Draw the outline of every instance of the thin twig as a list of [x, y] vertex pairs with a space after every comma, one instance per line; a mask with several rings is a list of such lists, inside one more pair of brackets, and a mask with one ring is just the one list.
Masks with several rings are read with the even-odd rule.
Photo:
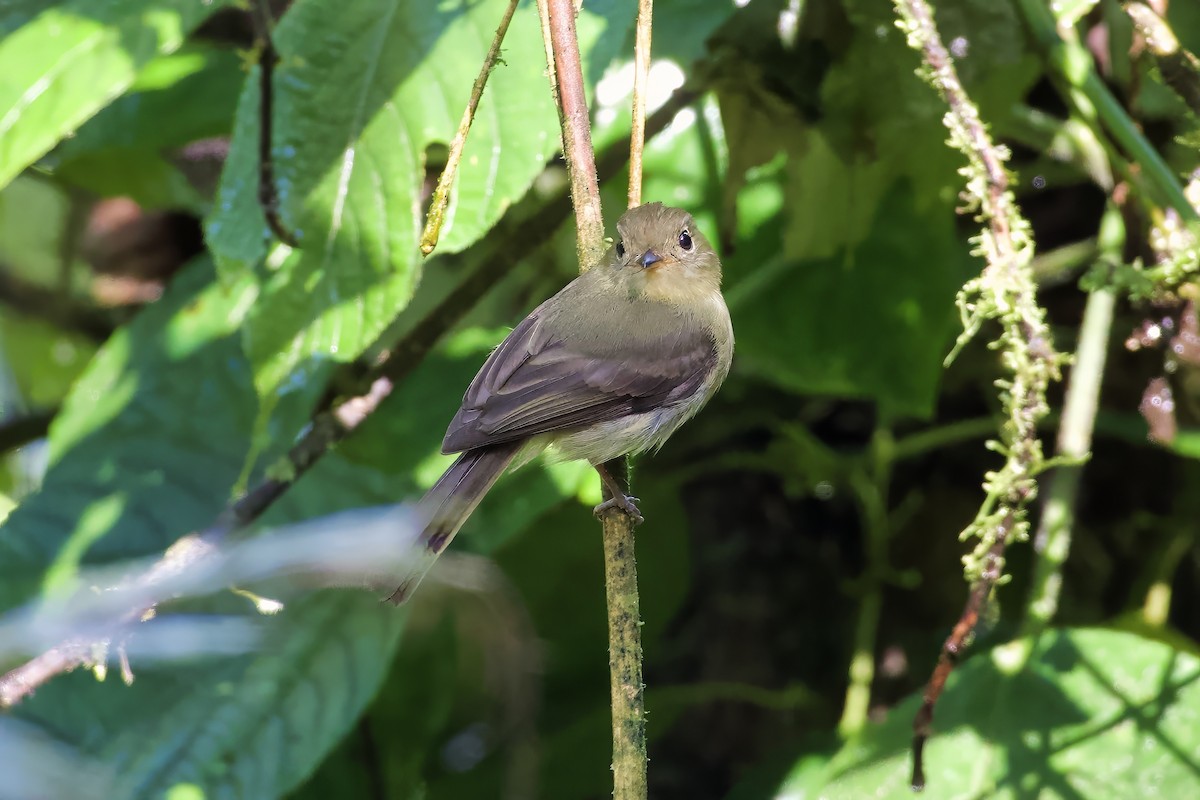
[[[924, 690], [923, 702], [914, 719], [912, 789], [920, 792], [925, 786], [923, 763], [924, 747], [930, 733], [934, 710], [949, 676], [971, 642], [983, 611], [996, 584], [1002, 575], [1007, 537], [997, 537], [988, 551], [984, 570], [970, 591], [964, 608], [950, 635], [944, 643], [934, 670]], [[1002, 526], [1009, 531], [1016, 520], [1014, 514], [1003, 521]]]
[[981, 609], [1003, 574], [1005, 550], [1010, 541], [1024, 539], [1029, 531], [1024, 508], [1036, 490], [1036, 477], [1046, 465], [1037, 431], [1038, 421], [1047, 414], [1046, 391], [1050, 381], [1059, 378], [1060, 357], [1054, 352], [1042, 309], [1038, 306], [1031, 264], [1034, 247], [1028, 223], [1020, 216], [1003, 163], [1007, 153], [996, 146], [959, 80], [951, 58], [941, 40], [927, 0], [894, 0], [901, 28], [906, 32], [909, 45], [922, 55], [925, 76], [950, 107], [945, 119], [951, 143], [967, 157], [967, 187], [962, 198], [986, 226], [977, 239], [977, 253], [987, 259], [983, 274], [965, 284], [958, 301], [964, 325], [955, 353], [989, 320], [999, 321], [1003, 330], [997, 344], [1010, 378], [1000, 383], [1005, 417], [1001, 441], [992, 445], [1006, 457], [1003, 468], [986, 476], [984, 487], [988, 494], [978, 514], [962, 535], [980, 538], [974, 552], [965, 560], [971, 589], [967, 604], [944, 647], [914, 723], [912, 785], [916, 791], [924, 787], [923, 748], [930, 733], [934, 709], [948, 675], [972, 637]]
[[[610, 685], [612, 709], [614, 800], [643, 800], [647, 797], [646, 744], [639, 601], [634, 550], [634, 521], [630, 515], [615, 510], [602, 516], [610, 655]], [[546, 10], [553, 57], [564, 146], [577, 225], [577, 249], [581, 272], [600, 262], [605, 249], [599, 186], [590, 136], [590, 124], [575, 28], [576, 10], [571, 0], [547, 0]], [[628, 491], [628, 461], [621, 458], [604, 466], [613, 474], [621, 477], [623, 491]], [[649, 27], [651, 20], [648, 13], [639, 17], [638, 27]], [[637, 41], [649, 43], [649, 33], [639, 33]]]
[[17, 278], [13, 269], [7, 265], [0, 263], [0, 302], [22, 315], [43, 320], [63, 330], [78, 333], [97, 342], [103, 342], [111, 336], [119, 322], [115, 315], [100, 307], [76, 299], [60, 291], [48, 288]]
[[643, 176], [643, 156], [645, 140], [645, 123], [651, 50], [653, 0], [639, 0], [638, 22], [636, 27], [634, 83], [633, 87], [632, 120], [628, 193], [628, 207], [632, 208], [641, 204]]
[[[494, 282], [522, 261], [529, 251], [544, 241], [546, 231], [557, 229], [570, 216], [571, 206], [568, 197], [560, 195], [526, 218], [516, 222], [502, 222], [487, 240], [488, 246], [473, 251], [480, 266], [421, 319], [396, 345], [385, 352], [375, 365], [351, 381], [364, 387], [361, 396], [335, 404], [331, 396], [317, 413], [281, 465], [239, 499], [226, 508], [206, 531], [182, 537], [143, 575], [132, 579], [149, 583], [161, 575], [186, 568], [228, 535], [254, 522], [267, 508], [293, 485], [298, 478], [363, 421], [374, 410], [390, 388], [409, 375], [441, 337], [468, 312]], [[114, 617], [91, 638], [67, 640], [0, 677], [0, 707], [13, 706], [55, 676], [92, 662], [99, 646], [112, 638], [112, 631], [127, 629], [143, 618], [146, 608], [133, 608]], [[647, 128], [654, 133], [662, 131], [678, 111], [695, 100], [695, 89], [680, 89], [651, 117]], [[623, 147], [612, 147], [601, 159], [602, 174], [607, 178], [615, 176], [626, 163], [627, 153]]]
[[259, 134], [259, 184], [258, 199], [268, 226], [274, 235], [282, 242], [293, 248], [298, 246], [295, 237], [288, 229], [280, 217], [279, 202], [275, 184], [272, 152], [273, 130], [273, 72], [280, 59], [272, 40], [270, 12], [266, 0], [253, 0], [251, 14], [260, 55], [259, 60], [260, 115]]
[[473, 86], [468, 103], [449, 149], [447, 161], [435, 189], [420, 242], [420, 250], [424, 256], [430, 255], [436, 247], [449, 201], [450, 190], [453, 184], [471, 126], [489, 76], [499, 57], [500, 48], [518, 4], [519, 0], [511, 0], [496, 31], [480, 72]]

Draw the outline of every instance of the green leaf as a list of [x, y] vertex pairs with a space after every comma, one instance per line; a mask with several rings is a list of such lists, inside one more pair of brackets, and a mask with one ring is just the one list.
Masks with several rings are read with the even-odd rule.
[[952, 209], [939, 204], [921, 211], [907, 184], [895, 185], [883, 198], [877, 216], [863, 231], [866, 237], [859, 245], [831, 257], [800, 261], [776, 261], [745, 277], [726, 293], [737, 338], [737, 367], [797, 392], [874, 399], [887, 414], [926, 417], [932, 412], [943, 360], [958, 324], [953, 302], [956, 290], [977, 265], [955, 233]]
[[[310, 360], [348, 361], [357, 357], [409, 300], [418, 281], [424, 153], [430, 144], [450, 142], [506, 1], [468, 3], [400, 2], [341, 5], [315, 0], [299, 0], [276, 27], [276, 41], [282, 60], [276, 71], [275, 139], [273, 148], [284, 223], [294, 231], [302, 248], [275, 263], [260, 277], [264, 292], [246, 327], [247, 344], [261, 394], [268, 396], [295, 371], [305, 375]], [[523, 195], [558, 146], [558, 125], [549, 92], [536, 9], [530, 3], [519, 8], [508, 32], [501, 62], [493, 71], [468, 140], [438, 253], [455, 252], [478, 240], [513, 202]], [[223, 275], [238, 276], [254, 270], [264, 255], [264, 223], [257, 201], [258, 78], [251, 76], [241, 99], [216, 211], [208, 223], [208, 238]], [[595, 31], [595, 16], [585, 9], [581, 25]], [[623, 30], [609, 28], [604, 37], [621, 35]]]
[[[0, 531], [0, 582], [4, 606], [13, 606], [34, 591], [33, 581], [45, 571], [50, 582], [68, 579], [78, 563], [157, 553], [179, 536], [213, 521], [241, 469], [257, 406], [250, 371], [241, 351], [238, 329], [255, 288], [248, 280], [229, 286], [213, 284], [211, 268], [201, 263], [186, 270], [163, 298], [107, 342], [73, 391], [51, 432], [52, 462], [42, 489], [14, 511]], [[160, 797], [170, 789], [190, 784], [210, 796], [234, 791], [256, 797], [279, 796], [304, 778], [344, 733], [375, 692], [406, 617], [368, 593], [328, 591], [303, 597], [269, 620], [264, 651], [196, 666], [148, 667], [134, 660], [137, 682], [131, 687], [79, 673], [54, 680], [19, 708], [20, 715], [58, 732], [69, 743], [119, 769], [119, 783], [110, 797]], [[393, 499], [391, 482], [377, 472], [329, 456], [305, 479], [309, 483], [274, 505], [268, 519], [282, 523], [349, 506]], [[213, 599], [216, 608], [252, 614], [247, 604], [227, 597]]]
[[36, 17], [25, 4], [3, 20], [5, 27], [20, 24], [0, 41], [0, 188], [132, 84], [138, 70], [158, 54], [177, 50], [187, 33], [224, 3], [189, 0], [69, 0], [51, 5], [41, 4]]
[[292, 603], [271, 621], [266, 654], [222, 659], [194, 667], [138, 668], [132, 687], [111, 679], [102, 683], [83, 671], [57, 679], [20, 707], [20, 716], [66, 734], [62, 738], [117, 769], [117, 782], [109, 798], [160, 798], [193, 786], [207, 797], [279, 797], [303, 780], [345, 733], [376, 690], [406, 615], [363, 592], [321, 592]]
[[233, 52], [186, 48], [176, 53], [157, 58], [144, 68], [128, 92], [85, 123], [75, 135], [63, 142], [38, 165], [50, 170], [55, 176], [103, 196], [129, 196], [145, 207], [189, 208], [199, 212], [207, 210], [194, 189], [167, 157], [170, 151], [196, 140], [230, 133], [238, 94], [244, 75], [240, 61]]
[[81, 336], [66, 333], [46, 323], [10, 314], [6, 308], [0, 311], [0, 340], [3, 344], [4, 358], [22, 398], [30, 408], [41, 409], [52, 408], [61, 401], [95, 350], [95, 343]]
[[[971, 658], [954, 674], [936, 710], [935, 733], [925, 752], [928, 798], [1009, 797], [1071, 798], [1186, 797], [1195, 792], [1200, 737], [1194, 721], [1200, 705], [1200, 658], [1125, 632], [1083, 629], [1049, 633], [1038, 643], [1029, 666], [1013, 675], [1012, 654], [1031, 643], [1023, 640]], [[914, 697], [891, 710], [886, 721], [843, 749], [830, 764], [830, 780], [818, 793], [826, 798], [909, 797], [911, 722], [921, 698]]]
[[1053, 7], [1060, 26], [1071, 27], [1075, 25], [1084, 17], [1098, 4], [1099, 0], [1060, 0]]
[[212, 268], [201, 263], [186, 270], [167, 295], [113, 335], [77, 381], [50, 430], [50, 466], [40, 493], [23, 502], [0, 531], [0, 606], [9, 607], [26, 598], [32, 582], [47, 569], [56, 580], [66, 579], [82, 561], [104, 561], [160, 551], [181, 535], [210, 521], [223, 505], [245, 455], [245, 443], [256, 408], [254, 396], [245, 392], [248, 378], [236, 334], [247, 296], [254, 289], [243, 281], [241, 286], [207, 287]]
[[181, 146], [197, 139], [231, 133], [237, 96], [244, 77], [241, 61], [234, 52], [186, 46], [177, 52], [159, 57], [147, 64], [126, 93], [101, 111], [54, 151], [54, 159], [65, 162], [91, 152], [119, 149], [158, 151]]

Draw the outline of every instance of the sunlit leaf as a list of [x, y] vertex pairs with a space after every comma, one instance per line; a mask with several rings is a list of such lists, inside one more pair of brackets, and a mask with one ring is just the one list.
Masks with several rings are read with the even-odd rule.
[[1, 187], [132, 84], [137, 72], [156, 55], [177, 49], [191, 29], [222, 5], [222, 0], [69, 0], [51, 4], [21, 4], [2, 20], [5, 28], [14, 28], [0, 40], [0, 184]]
[[[357, 357], [407, 303], [417, 283], [421, 259], [416, 244], [421, 225], [425, 150], [432, 143], [449, 143], [506, 2], [501, 0], [456, 4], [390, 2], [341, 6], [315, 0], [294, 3], [275, 31], [282, 60], [276, 72], [275, 158], [283, 221], [294, 231], [302, 247], [262, 276], [263, 295], [250, 317], [245, 335], [261, 393], [270, 394], [293, 372], [313, 360], [345, 361]], [[546, 65], [535, 8], [524, 4], [513, 20], [505, 42], [504, 59], [492, 73], [467, 144], [438, 251], [457, 251], [477, 240], [528, 187], [558, 146], [558, 125], [545, 75]], [[243, 93], [217, 209], [208, 224], [208, 238], [224, 276], [251, 272], [264, 252], [264, 224], [257, 202], [258, 91], [253, 77]], [[585, 48], [599, 36], [596, 14], [585, 9], [581, 22]], [[603, 29], [605, 40], [622, 37], [623, 27]]]
[[[1030, 666], [1013, 676], [1006, 661], [1017, 645], [1008, 645], [970, 659], [951, 680], [937, 709], [935, 735], [925, 750], [927, 785], [922, 797], [945, 798], [986, 795], [995, 798], [1035, 796], [1049, 798], [1098, 797], [1185, 796], [1196, 786], [1197, 710], [1200, 706], [1200, 658], [1134, 635], [1104, 630], [1069, 630], [1046, 635], [1036, 648]], [[909, 796], [911, 722], [920, 698], [915, 697], [889, 711], [887, 722], [868, 730], [860, 740], [844, 747], [828, 768], [833, 779], [820, 790], [820, 797], [843, 798]]]

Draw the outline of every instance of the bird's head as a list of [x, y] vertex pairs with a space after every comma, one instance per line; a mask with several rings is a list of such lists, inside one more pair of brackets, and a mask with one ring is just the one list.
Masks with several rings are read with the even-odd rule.
[[636, 207], [626, 212], [617, 223], [617, 237], [608, 255], [608, 264], [634, 295], [672, 304], [683, 305], [704, 301], [720, 290], [721, 266], [718, 256], [706, 238], [696, 228], [695, 221], [688, 212], [655, 202]]

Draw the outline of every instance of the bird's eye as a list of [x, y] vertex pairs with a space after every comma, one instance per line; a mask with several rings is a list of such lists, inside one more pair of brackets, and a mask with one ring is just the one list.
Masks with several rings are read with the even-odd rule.
[[680, 246], [686, 251], [692, 250], [693, 246], [693, 242], [688, 230], [686, 228], [679, 234], [678, 241]]
[[616, 253], [619, 258], [624, 258], [625, 254], [625, 249], [623, 241], [619, 241], [616, 245]]

